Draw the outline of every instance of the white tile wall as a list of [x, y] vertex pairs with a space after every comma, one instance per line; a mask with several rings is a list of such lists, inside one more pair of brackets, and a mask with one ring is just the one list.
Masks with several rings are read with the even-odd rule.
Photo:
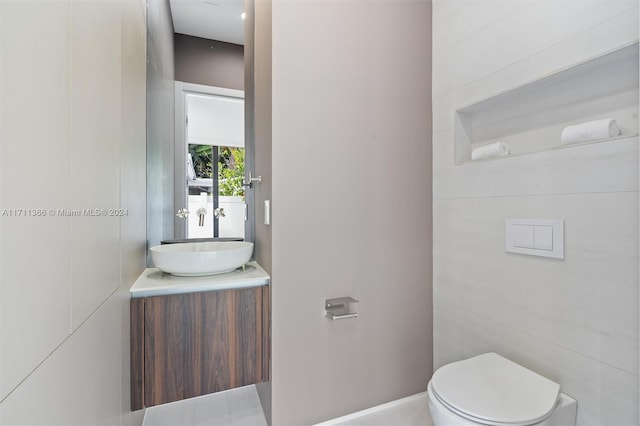
[[[488, 351], [497, 351], [559, 382], [564, 390], [578, 400], [578, 424], [639, 424], [638, 409], [638, 138], [633, 138], [549, 151], [474, 164], [454, 165], [453, 111], [638, 40], [638, 1], [568, 1], [520, 2], [435, 0], [434, 11], [434, 367]], [[564, 218], [565, 222], [565, 259], [557, 261], [504, 252], [504, 218]], [[451, 26], [446, 17], [456, 20]]]
[[121, 403], [119, 390], [121, 386], [120, 370], [122, 349], [120, 340], [121, 322], [120, 307], [121, 299], [111, 298], [81, 327], [73, 334], [6, 399], [2, 403], [2, 424], [11, 425], [43, 425], [52, 424], [85, 425], [115, 425], [120, 424]]
[[[637, 192], [619, 193], [449, 199], [439, 201], [434, 213], [437, 222], [447, 227], [434, 229], [434, 244], [441, 248], [434, 256], [434, 274], [438, 282], [447, 282], [447, 287], [439, 286], [434, 290], [437, 300], [475, 313], [633, 374], [638, 374], [638, 257]], [[539, 259], [529, 256], [504, 252], [504, 219], [508, 217], [561, 218], [565, 219], [565, 260]]]
[[[450, 111], [476, 103], [509, 90], [539, 79], [548, 74], [556, 72], [632, 43], [637, 39], [639, 30], [638, 9], [632, 9], [586, 31], [581, 32], [544, 49], [535, 52], [521, 60], [511, 63], [468, 84], [460, 84], [434, 99], [434, 133], [453, 128], [453, 116]], [[439, 86], [437, 72], [440, 68], [434, 66], [434, 88]], [[526, 2], [533, 5], [537, 2]]]
[[[509, 0], [485, 0], [483, 1], [435, 1], [433, 7], [440, 19], [433, 21], [434, 35], [434, 54], [438, 54], [452, 45], [465, 41], [476, 33], [487, 30], [489, 26], [499, 25], [514, 15], [524, 13], [529, 9], [535, 6], [535, 2], [516, 2]], [[455, 31], [450, 30], [455, 27]]]
[[1, 96], [0, 209], [21, 208], [69, 209], [78, 208], [127, 208], [129, 213], [124, 218], [78, 217], [13, 218], [0, 215], [0, 369], [0, 424], [141, 424], [141, 413], [129, 413], [129, 318], [128, 289], [145, 265], [145, 197], [145, 172], [146, 10], [139, 1], [10, 1], [0, 1]]
[[[72, 208], [87, 209], [113, 209], [119, 207], [120, 184], [121, 107], [121, 6], [119, 2], [98, 1], [94, 2], [77, 2], [73, 4], [72, 50], [71, 137], [71, 183], [73, 187], [71, 202]], [[119, 285], [119, 228], [120, 218], [113, 216], [75, 218], [72, 222], [72, 325], [75, 330]]]
[[122, 425], [140, 425], [142, 421], [143, 411], [129, 412], [130, 402], [130, 357], [128, 349], [130, 345], [129, 302], [129, 285], [135, 281], [146, 265], [146, 198], [139, 195], [146, 192], [146, 145], [146, 132], [144, 123], [146, 122], [146, 49], [147, 30], [146, 23], [146, 3], [132, 2], [123, 2], [121, 47], [123, 68], [122, 77], [121, 94], [123, 101], [121, 112], [122, 133], [120, 167], [120, 206], [127, 209], [126, 215], [120, 219], [120, 288], [119, 293], [122, 323], [121, 328], [121, 401]]
[[[69, 165], [70, 101], [68, 97], [71, 53], [70, 40], [71, 9], [69, 2], [4, 2], [0, 3], [1, 118], [3, 123], [0, 127], [1, 176], [0, 209], [43, 209], [67, 207], [71, 194]], [[59, 345], [70, 332], [71, 279], [70, 232], [71, 220], [49, 215], [45, 217], [22, 217], [0, 216], [0, 347], [0, 400]]]
[[[453, 44], [438, 43], [440, 36], [434, 38], [434, 56], [440, 59], [442, 65], [434, 69], [434, 99], [460, 87], [466, 85], [539, 52], [606, 23], [638, 8], [638, 0], [572, 0], [568, 1], [558, 0], [531, 2], [518, 2], [522, 10], [514, 13], [506, 19], [492, 23], [492, 12], [503, 7], [504, 1], [490, 1], [475, 2], [483, 5], [484, 12], [459, 18], [459, 25], [443, 28], [441, 33], [457, 32], [457, 28], [466, 27], [466, 22], [483, 23], [477, 30]], [[461, 63], [474, 64], [474, 66], [460, 66]]]

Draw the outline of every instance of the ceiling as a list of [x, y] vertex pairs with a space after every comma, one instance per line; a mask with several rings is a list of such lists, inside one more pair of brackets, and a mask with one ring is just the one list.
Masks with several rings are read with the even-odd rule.
[[187, 35], [237, 44], [244, 45], [244, 20], [240, 17], [244, 10], [244, 0], [170, 0], [170, 4], [174, 27], [174, 32]]

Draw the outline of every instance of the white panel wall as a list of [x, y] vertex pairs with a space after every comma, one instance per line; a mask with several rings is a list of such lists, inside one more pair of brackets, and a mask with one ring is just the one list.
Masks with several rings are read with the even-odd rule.
[[[473, 164], [454, 165], [454, 111], [569, 66], [629, 44], [638, 39], [638, 0], [614, 0], [548, 1], [438, 0], [434, 2], [434, 314], [434, 367], [485, 352], [496, 351], [560, 383], [564, 391], [578, 400], [578, 425], [630, 425], [639, 423], [638, 402], [638, 138], [632, 138]], [[504, 252], [504, 218], [557, 218], [565, 220], [565, 260], [553, 260]]]
[[[432, 366], [431, 319], [431, 83], [431, 5], [429, 1], [382, 1], [274, 1], [272, 7], [273, 136], [272, 145], [272, 387], [272, 422], [276, 425], [312, 424], [425, 390]], [[332, 322], [324, 317], [324, 300], [342, 296], [352, 296], [361, 301], [356, 306], [359, 318]]]
[[[2, 1], [0, 7], [1, 112], [1, 209], [63, 208], [70, 203], [72, 188], [70, 184], [70, 141], [71, 101], [70, 97], [71, 49], [71, 2], [36, 2]], [[1, 332], [0, 389], [2, 399], [70, 334], [71, 314], [71, 219], [59, 217], [14, 217], [0, 216], [0, 242], [2, 249], [0, 267], [0, 328]]]
[[130, 325], [129, 288], [144, 269], [146, 265], [146, 199], [140, 195], [146, 193], [146, 108], [147, 32], [146, 17], [147, 5], [145, 1], [124, 1], [121, 28], [122, 58], [121, 63], [121, 92], [122, 104], [120, 109], [122, 129], [120, 152], [120, 205], [127, 209], [128, 215], [122, 218], [120, 225], [120, 287], [115, 295], [109, 299], [117, 302], [121, 322], [119, 352], [121, 362], [120, 401], [121, 425], [141, 425], [143, 411], [130, 413]]
[[[120, 4], [106, 1], [90, 2], [72, 2], [71, 148], [71, 180], [72, 190], [70, 204], [72, 209], [108, 209], [119, 204], [120, 184], [119, 179], [120, 165], [121, 107], [121, 11]], [[86, 216], [72, 219], [72, 327], [76, 327], [119, 287], [119, 258], [119, 218], [115, 216], [98, 218]]]
[[[46, 217], [0, 217], [0, 369], [0, 424], [141, 424], [140, 415], [129, 415], [129, 339], [128, 288], [145, 267], [145, 156], [146, 6], [142, 1], [5, 1], [0, 2], [0, 75], [1, 105], [0, 210], [26, 208], [45, 209]], [[77, 209], [127, 209], [123, 217], [54, 217], [50, 209]]]

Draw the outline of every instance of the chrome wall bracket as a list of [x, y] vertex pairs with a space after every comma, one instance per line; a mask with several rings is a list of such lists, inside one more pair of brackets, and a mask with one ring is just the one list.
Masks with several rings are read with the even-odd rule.
[[334, 320], [350, 318], [354, 318], [358, 317], [358, 313], [351, 311], [351, 305], [360, 302], [352, 297], [340, 297], [342, 298], [326, 299], [325, 302], [325, 317]]

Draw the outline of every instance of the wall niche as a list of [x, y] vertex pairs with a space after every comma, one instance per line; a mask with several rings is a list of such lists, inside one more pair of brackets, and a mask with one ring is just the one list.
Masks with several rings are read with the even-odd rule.
[[[511, 155], [472, 162], [488, 161], [593, 143], [638, 136], [639, 68], [638, 42], [550, 74], [531, 82], [496, 95], [483, 101], [455, 110], [455, 164], [471, 163], [473, 149], [500, 141], [505, 142], [509, 147]], [[599, 139], [565, 145], [561, 140], [562, 130], [567, 126], [604, 118], [615, 119], [621, 130], [620, 135], [613, 138]]]

